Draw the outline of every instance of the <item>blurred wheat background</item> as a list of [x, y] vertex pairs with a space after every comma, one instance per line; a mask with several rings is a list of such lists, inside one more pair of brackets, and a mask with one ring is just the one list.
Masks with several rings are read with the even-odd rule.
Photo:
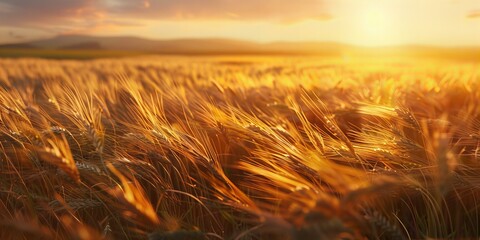
[[480, 65], [459, 60], [399, 59], [346, 59], [259, 57], [145, 57], [139, 58], [89, 60], [85, 61], [24, 59], [0, 59], [0, 239], [7, 239], [363, 239], [480, 238], [480, 147]]

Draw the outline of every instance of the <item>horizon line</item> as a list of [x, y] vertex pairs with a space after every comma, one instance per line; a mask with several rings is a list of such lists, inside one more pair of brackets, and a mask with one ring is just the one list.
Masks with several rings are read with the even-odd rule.
[[197, 40], [211, 40], [234, 41], [254, 44], [261, 45], [265, 45], [281, 43], [286, 44], [317, 44], [322, 45], [333, 44], [342, 45], [350, 47], [354, 47], [371, 49], [380, 48], [386, 48], [417, 47], [451, 49], [461, 49], [480, 48], [480, 44], [476, 45], [451, 45], [439, 44], [417, 43], [412, 42], [410, 43], [388, 44], [369, 45], [352, 43], [341, 41], [304, 40], [297, 40], [299, 41], [290, 40], [259, 41], [239, 38], [219, 37], [211, 36], [213, 37], [189, 37], [167, 38], [154, 38], [135, 35], [111, 35], [107, 36], [101, 35], [83, 34], [73, 33], [71, 34], [60, 34], [50, 37], [32, 39], [23, 41], [0, 43], [0, 46], [20, 44], [26, 44], [34, 42], [51, 40], [56, 38], [68, 36], [90, 37], [95, 38], [134, 38], [151, 41], [183, 41], [188, 40], [192, 41]]

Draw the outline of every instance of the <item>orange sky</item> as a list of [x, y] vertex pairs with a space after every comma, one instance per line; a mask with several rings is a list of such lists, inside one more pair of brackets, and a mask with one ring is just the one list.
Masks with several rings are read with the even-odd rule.
[[425, 44], [449, 46], [470, 45], [480, 46], [480, 0], [295, 0], [123, 0], [0, 0], [0, 43], [28, 41], [26, 40], [51, 37], [60, 34], [84, 34], [108, 36], [115, 35], [131, 35], [159, 39], [186, 38], [208, 38], [213, 37], [241, 39], [264, 42], [279, 41], [329, 41], [371, 46], [407, 44]]

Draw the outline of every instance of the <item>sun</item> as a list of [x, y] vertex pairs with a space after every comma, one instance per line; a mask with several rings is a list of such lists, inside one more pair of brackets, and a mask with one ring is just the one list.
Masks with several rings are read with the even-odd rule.
[[358, 26], [357, 27], [361, 37], [360, 41], [367, 45], [382, 45], [388, 43], [390, 40], [393, 29], [392, 19], [387, 9], [376, 5], [374, 6], [367, 6], [359, 11], [358, 22], [357, 21]]

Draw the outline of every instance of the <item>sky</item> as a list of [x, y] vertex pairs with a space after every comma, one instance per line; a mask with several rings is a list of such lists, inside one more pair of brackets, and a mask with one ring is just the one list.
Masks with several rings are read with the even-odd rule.
[[136, 36], [154, 39], [200, 38], [225, 38], [263, 42], [288, 41], [314, 41], [337, 42], [366, 46], [377, 46], [415, 44], [445, 46], [480, 46], [480, 0], [286, 0], [0, 0], [0, 43], [12, 43], [52, 37], [61, 34], [83, 34], [103, 36]]

